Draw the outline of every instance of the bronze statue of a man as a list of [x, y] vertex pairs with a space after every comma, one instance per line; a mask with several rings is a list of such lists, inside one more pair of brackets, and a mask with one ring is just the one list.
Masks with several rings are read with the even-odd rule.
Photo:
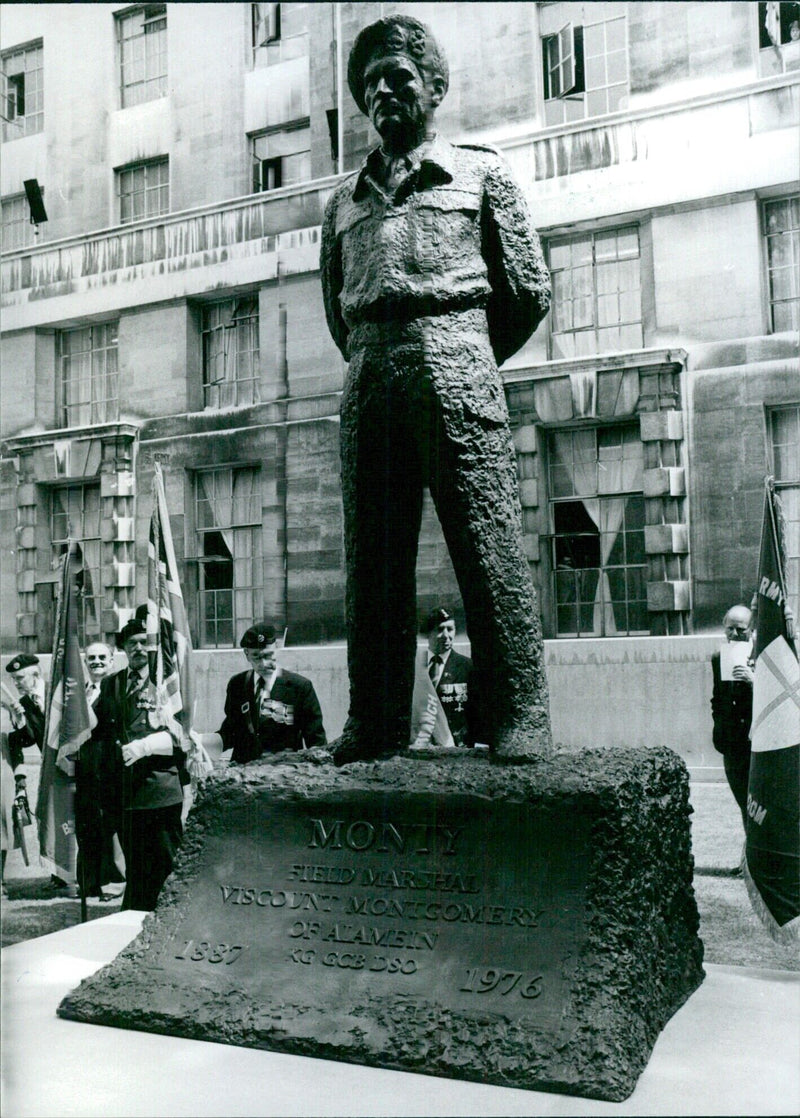
[[515, 457], [499, 366], [524, 344], [549, 309], [549, 278], [526, 204], [504, 161], [492, 149], [470, 145], [453, 146], [436, 135], [433, 117], [448, 88], [448, 62], [429, 29], [413, 17], [397, 14], [362, 29], [349, 57], [348, 83], [358, 107], [369, 116], [382, 140], [357, 173], [343, 182], [328, 201], [322, 229], [321, 274], [328, 326], [349, 367], [341, 407], [341, 451], [347, 573], [346, 598], [350, 708], [343, 735], [333, 747], [336, 764], [379, 757], [408, 748], [417, 626], [415, 569], [424, 485], [429, 486], [463, 596], [484, 732], [496, 757], [511, 760], [546, 751], [551, 741], [539, 614], [523, 544]]

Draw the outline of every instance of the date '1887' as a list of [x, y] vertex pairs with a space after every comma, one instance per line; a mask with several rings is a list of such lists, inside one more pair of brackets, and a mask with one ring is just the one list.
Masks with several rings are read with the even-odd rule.
[[468, 970], [466, 983], [460, 987], [461, 992], [480, 993], [489, 993], [495, 990], [502, 995], [507, 995], [516, 989], [523, 998], [532, 999], [539, 997], [542, 991], [543, 975], [527, 977], [521, 972], [509, 971], [498, 968], [487, 968], [483, 970], [474, 968]]
[[223, 943], [213, 945], [207, 941], [197, 941], [189, 940], [184, 943], [183, 950], [175, 955], [175, 958], [195, 962], [204, 961], [213, 964], [224, 963], [229, 966], [237, 960], [248, 945], [234, 945]]

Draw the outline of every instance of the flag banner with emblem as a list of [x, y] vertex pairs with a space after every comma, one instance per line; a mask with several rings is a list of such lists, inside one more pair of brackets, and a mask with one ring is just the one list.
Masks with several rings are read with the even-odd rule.
[[146, 631], [150, 679], [155, 688], [157, 710], [165, 724], [187, 754], [187, 768], [193, 782], [211, 771], [213, 764], [205, 750], [192, 732], [193, 692], [191, 639], [172, 538], [163, 477], [160, 465], [156, 463], [153, 485], [153, 503], [148, 546], [148, 594]]
[[430, 746], [454, 747], [455, 745], [443, 707], [434, 687], [426, 666], [427, 654], [425, 650], [417, 654], [415, 672], [412, 702], [411, 731], [411, 747], [422, 748]]
[[800, 669], [794, 637], [786, 617], [785, 557], [782, 508], [771, 477], [766, 481], [764, 522], [758, 568], [753, 712], [751, 728], [751, 758], [748, 793], [745, 878], [752, 905], [774, 940], [788, 945], [800, 938]]
[[88, 740], [96, 723], [96, 717], [87, 700], [84, 682], [84, 670], [78, 639], [78, 605], [77, 582], [81, 567], [75, 542], [71, 541], [62, 559], [50, 680], [46, 705], [44, 739], [36, 813], [38, 825], [41, 863], [53, 873], [67, 881], [76, 881], [77, 844], [75, 822], [75, 758], [82, 744]]

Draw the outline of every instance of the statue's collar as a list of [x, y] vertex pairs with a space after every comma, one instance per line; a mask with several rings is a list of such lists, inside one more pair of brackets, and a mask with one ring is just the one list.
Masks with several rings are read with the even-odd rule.
[[[418, 189], [430, 184], [450, 182], [454, 179], [455, 169], [452, 145], [437, 136], [431, 141], [427, 141], [417, 149], [409, 153], [411, 161], [419, 164], [418, 177]], [[353, 193], [354, 202], [363, 199], [368, 189], [368, 177], [377, 183], [387, 158], [380, 148], [375, 148], [368, 156], [358, 175]]]

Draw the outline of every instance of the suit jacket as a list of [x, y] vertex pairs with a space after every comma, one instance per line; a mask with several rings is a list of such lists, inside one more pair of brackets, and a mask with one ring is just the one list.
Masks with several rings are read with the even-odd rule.
[[726, 681], [721, 679], [720, 652], [714, 652], [711, 657], [713, 680], [713, 687], [711, 700], [713, 723], [713, 744], [715, 749], [722, 754], [741, 754], [749, 755], [751, 747], [749, 734], [752, 717], [753, 695], [753, 686], [745, 681]]
[[180, 747], [175, 746], [171, 755], [144, 757], [130, 766], [124, 766], [121, 749], [122, 745], [164, 728], [156, 718], [151, 691], [147, 685], [138, 695], [127, 696], [128, 667], [104, 678], [94, 708], [98, 721], [91, 738], [81, 749], [80, 760], [87, 769], [96, 769], [106, 808], [115, 814], [126, 809], [141, 810], [163, 808], [183, 801], [182, 786], [190, 780], [185, 767], [185, 756]]
[[475, 736], [474, 695], [472, 686], [472, 660], [451, 649], [436, 687], [436, 691], [446, 715], [447, 721], [456, 746], [475, 746]]
[[305, 748], [324, 747], [326, 742], [320, 706], [312, 682], [298, 674], [281, 669], [270, 692], [267, 716], [260, 718], [255, 706], [255, 674], [251, 669], [230, 678], [227, 688], [224, 720], [220, 730], [224, 749], [233, 749], [233, 762], [244, 763], [255, 760], [263, 753]]

